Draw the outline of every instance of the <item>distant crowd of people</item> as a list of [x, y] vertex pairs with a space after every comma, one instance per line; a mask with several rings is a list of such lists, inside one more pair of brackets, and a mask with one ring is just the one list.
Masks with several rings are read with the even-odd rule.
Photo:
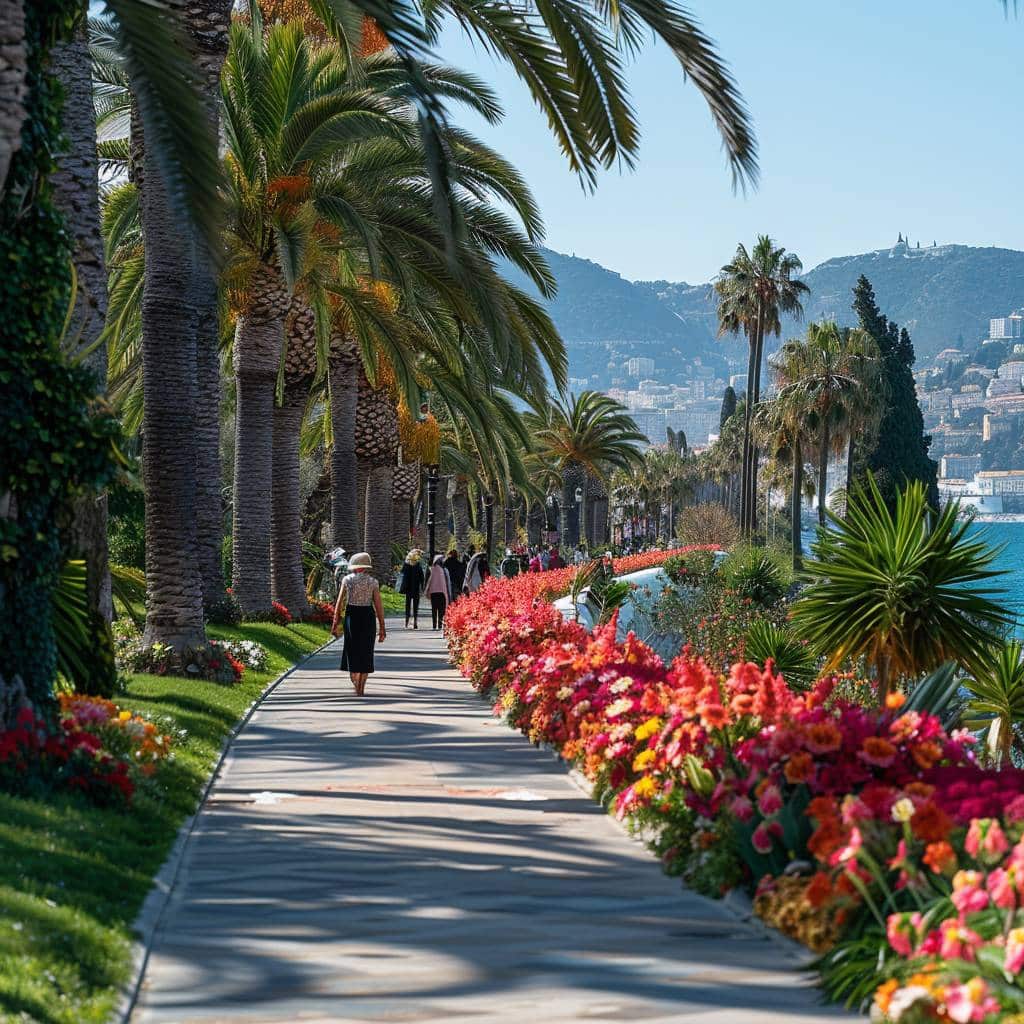
[[462, 557], [454, 546], [445, 557], [437, 554], [428, 568], [423, 565], [424, 552], [418, 548], [410, 549], [399, 572], [396, 588], [405, 598], [405, 628], [418, 629], [419, 600], [425, 595], [430, 598], [432, 629], [442, 629], [447, 607], [462, 594], [475, 592], [491, 573], [486, 550], [477, 552], [472, 544]]

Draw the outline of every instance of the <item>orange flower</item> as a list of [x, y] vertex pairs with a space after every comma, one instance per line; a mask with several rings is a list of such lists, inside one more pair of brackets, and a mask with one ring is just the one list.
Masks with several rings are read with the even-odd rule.
[[881, 737], [869, 737], [864, 740], [860, 756], [867, 762], [878, 767], [888, 767], [894, 761], [897, 751], [893, 744]]
[[923, 770], [928, 770], [935, 766], [942, 757], [942, 747], [934, 741], [925, 741], [915, 745], [911, 749], [911, 755], [917, 765]]
[[956, 869], [958, 865], [957, 857], [953, 848], [946, 840], [928, 843], [922, 859], [924, 863], [929, 866], [934, 873], [951, 875]]
[[838, 811], [834, 799], [826, 796], [818, 796], [811, 800], [808, 805], [806, 813], [810, 817], [820, 822], [830, 819], [838, 819]]
[[876, 990], [874, 997], [874, 1002], [881, 1014], [887, 1016], [889, 1011], [892, 1000], [896, 992], [900, 987], [900, 983], [898, 979], [892, 978], [881, 984]]
[[817, 908], [826, 904], [833, 897], [833, 888], [831, 878], [827, 873], [818, 871], [813, 877], [806, 890], [805, 896], [811, 906]]
[[935, 787], [932, 785], [919, 780], [915, 780], [907, 784], [904, 788], [904, 792], [909, 796], [914, 797], [918, 797], [925, 800], [933, 795]]
[[822, 754], [837, 750], [841, 747], [842, 736], [837, 726], [830, 722], [822, 722], [811, 725], [808, 729], [806, 735], [806, 744], [811, 753]]
[[810, 754], [804, 750], [793, 755], [785, 765], [784, 773], [788, 782], [795, 784], [806, 782], [811, 776], [813, 772], [813, 760]]
[[947, 838], [953, 826], [952, 820], [936, 805], [932, 801], [927, 801], [920, 806], [911, 819], [911, 827], [915, 836], [925, 842], [938, 842]]
[[807, 845], [810, 852], [818, 859], [822, 861], [827, 860], [830, 855], [843, 846], [845, 839], [845, 832], [835, 818], [828, 818], [823, 821], [809, 839]]
[[752, 695], [747, 693], [741, 693], [736, 695], [732, 698], [731, 705], [732, 710], [739, 716], [750, 714], [753, 712], [754, 703], [754, 699]]
[[893, 710], [897, 710], [905, 704], [906, 700], [906, 696], [902, 693], [897, 691], [893, 691], [888, 694], [885, 701], [886, 708]]
[[725, 727], [729, 722], [729, 716], [727, 711], [721, 704], [713, 703], [707, 703], [701, 705], [698, 709], [698, 713], [704, 726], [712, 729]]

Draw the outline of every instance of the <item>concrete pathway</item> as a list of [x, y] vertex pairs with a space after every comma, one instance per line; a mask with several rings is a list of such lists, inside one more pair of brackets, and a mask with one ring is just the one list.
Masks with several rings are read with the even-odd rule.
[[822, 1007], [797, 973], [785, 947], [663, 875], [656, 861], [572, 785], [562, 766], [489, 715], [489, 709], [447, 665], [443, 643], [433, 631], [406, 632], [398, 624], [382, 647], [364, 699], [355, 698], [338, 668], [338, 645], [312, 658], [275, 690], [239, 736], [197, 826], [157, 934], [133, 1023], [140, 1024], [208, 1022], [443, 1022], [497, 1024], [595, 1021], [694, 1022], [701, 1024], [815, 1024], [847, 1017]]

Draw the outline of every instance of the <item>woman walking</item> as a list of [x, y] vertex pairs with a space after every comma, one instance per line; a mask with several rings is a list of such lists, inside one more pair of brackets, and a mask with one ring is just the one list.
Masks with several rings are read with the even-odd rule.
[[445, 567], [443, 557], [438, 553], [433, 561], [427, 583], [427, 592], [430, 598], [432, 619], [432, 628], [438, 630], [443, 629], [444, 616], [448, 604], [452, 598], [452, 584], [449, 572]]
[[411, 612], [414, 629], [418, 629], [418, 612], [420, 597], [424, 589], [425, 579], [425, 574], [420, 560], [423, 553], [418, 548], [414, 548], [409, 551], [403, 564], [400, 573], [398, 592], [405, 595], [405, 627], [409, 628], [410, 616]]
[[374, 671], [374, 650], [375, 618], [377, 626], [377, 642], [383, 642], [386, 636], [385, 621], [378, 581], [370, 574], [372, 563], [369, 553], [361, 552], [352, 556], [349, 562], [350, 572], [342, 579], [331, 629], [331, 634], [337, 638], [339, 618], [343, 621], [343, 647], [340, 668], [348, 671], [356, 696], [363, 696], [368, 675]]

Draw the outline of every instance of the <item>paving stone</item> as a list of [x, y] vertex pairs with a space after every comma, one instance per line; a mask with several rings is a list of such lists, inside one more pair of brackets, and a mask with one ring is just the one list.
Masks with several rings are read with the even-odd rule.
[[572, 784], [563, 766], [510, 731], [495, 728], [487, 707], [450, 668], [438, 634], [395, 630], [381, 647], [365, 698], [352, 695], [335, 647], [313, 658], [274, 691], [239, 736], [197, 825], [155, 939], [133, 1024], [280, 1024], [396, 1024], [449, 1021], [455, 1024], [556, 1024], [633, 1021], [649, 1024], [817, 1024], [854, 1017], [821, 1005], [788, 948], [662, 874], [656, 860]]

